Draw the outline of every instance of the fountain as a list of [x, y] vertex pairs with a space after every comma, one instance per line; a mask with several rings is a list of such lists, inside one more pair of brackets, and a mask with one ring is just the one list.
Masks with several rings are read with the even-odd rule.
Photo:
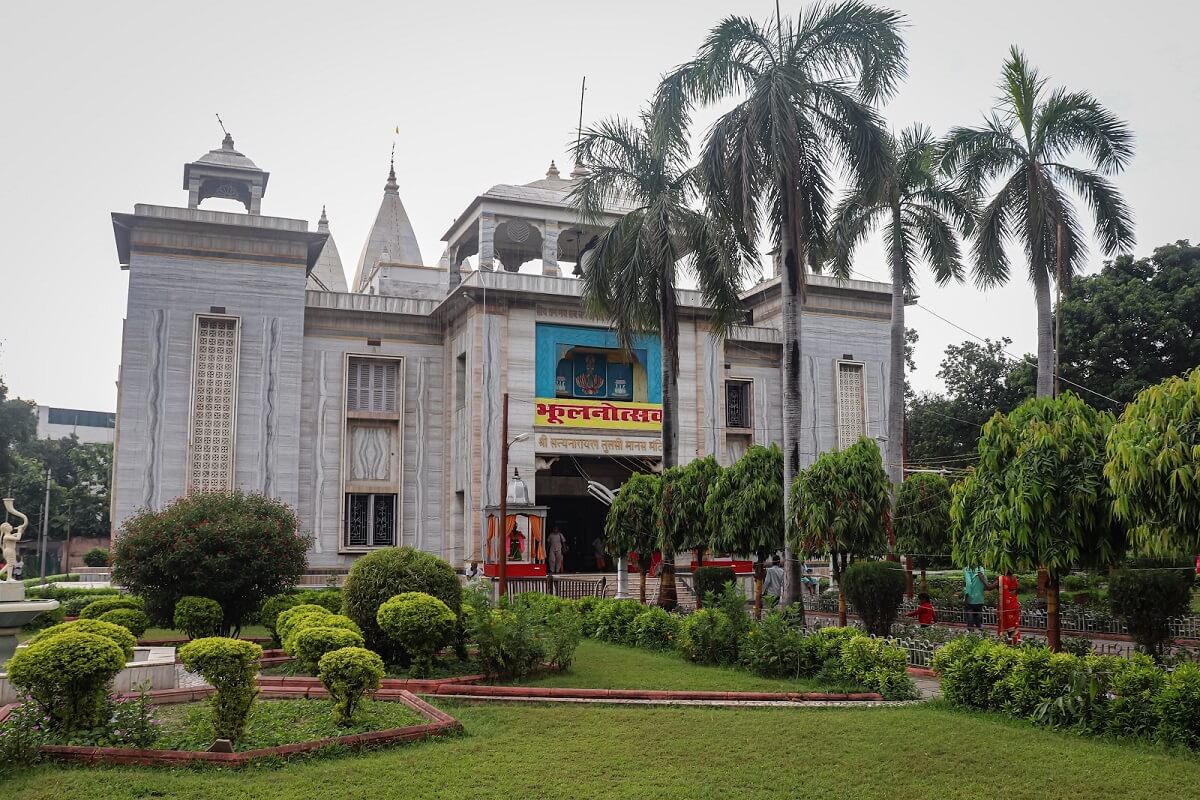
[[17, 646], [17, 634], [22, 627], [40, 614], [57, 608], [60, 604], [55, 600], [25, 600], [25, 585], [13, 577], [12, 572], [17, 559], [17, 547], [28, 525], [28, 516], [14, 509], [12, 498], [4, 498], [3, 503], [6, 512], [20, 519], [21, 523], [16, 528], [6, 520], [0, 524], [0, 539], [5, 565], [0, 571], [6, 579], [0, 583], [0, 669], [13, 654]]

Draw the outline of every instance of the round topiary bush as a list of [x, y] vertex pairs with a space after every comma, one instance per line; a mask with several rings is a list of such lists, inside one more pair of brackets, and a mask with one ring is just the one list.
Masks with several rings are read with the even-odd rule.
[[293, 619], [283, 648], [291, 655], [298, 658], [298, 651], [296, 640], [301, 633], [312, 628], [338, 628], [362, 637], [361, 629], [351, 620], [343, 615], [327, 614], [323, 615], [315, 614], [306, 614]]
[[334, 717], [338, 724], [347, 725], [351, 723], [355, 709], [366, 692], [377, 690], [385, 673], [383, 661], [378, 654], [361, 647], [347, 647], [327, 653], [321, 657], [318, 666], [318, 676], [334, 701]]
[[216, 737], [234, 741], [242, 736], [247, 718], [257, 693], [255, 679], [262, 654], [262, 647], [249, 641], [217, 637], [195, 639], [178, 650], [178, 655], [184, 666], [190, 671], [198, 673], [218, 691], [211, 699], [214, 732]]
[[18, 651], [6, 665], [8, 679], [15, 686], [28, 693], [50, 718], [53, 727], [63, 732], [93, 728], [101, 722], [109, 683], [125, 665], [126, 659], [121, 647], [110, 638], [90, 633], [70, 631], [42, 640]]
[[1153, 569], [1146, 565], [1138, 565], [1133, 568], [1119, 570], [1110, 579], [1108, 594], [1112, 614], [1125, 620], [1130, 635], [1143, 651], [1157, 659], [1162, 657], [1165, 645], [1171, 638], [1170, 619], [1189, 613], [1195, 573], [1187, 567]]
[[109, 566], [109, 554], [108, 550], [96, 547], [90, 550], [83, 556], [83, 561], [86, 566], [95, 568]]
[[355, 631], [343, 628], [315, 625], [308, 627], [303, 627], [293, 632], [291, 639], [293, 649], [292, 653], [308, 672], [316, 674], [321, 658], [327, 653], [344, 648], [363, 647], [363, 637]]
[[121, 609], [144, 611], [144, 603], [138, 598], [126, 596], [108, 596], [93, 601], [84, 606], [78, 616], [83, 619], [95, 619], [110, 611]]
[[104, 613], [97, 618], [101, 621], [108, 622], [126, 628], [134, 637], [141, 637], [150, 625], [150, 619], [143, 611], [135, 609], [119, 608]]
[[461, 615], [462, 589], [454, 569], [445, 561], [427, 553], [406, 547], [377, 550], [358, 559], [351, 568], [343, 588], [343, 612], [361, 626], [367, 646], [390, 660], [404, 661], [408, 657], [406, 652], [386, 635], [378, 625], [377, 614], [380, 606], [394, 596], [408, 592], [423, 592], [441, 600], [457, 617]]
[[282, 501], [238, 491], [194, 493], [178, 499], [160, 511], [142, 510], [126, 521], [112, 551], [112, 580], [147, 601], [147, 611], [157, 624], [170, 625], [176, 603], [184, 596], [207, 596], [217, 601], [225, 615], [220, 632], [227, 635], [240, 629], [244, 621], [252, 617], [267, 598], [293, 587], [306, 568], [306, 554], [310, 541], [300, 530], [299, 520], [293, 510]]
[[685, 657], [694, 662], [710, 664], [727, 664], [736, 661], [738, 654], [738, 631], [727, 615], [723, 611], [705, 608], [687, 617], [684, 621], [679, 639], [680, 650]]
[[906, 573], [899, 563], [886, 561], [859, 561], [850, 565], [845, 571], [841, 579], [845, 597], [859, 615], [867, 632], [879, 636], [887, 636], [896, 618], [907, 584]]
[[392, 597], [380, 606], [377, 613], [377, 623], [380, 629], [408, 653], [412, 659], [411, 674], [415, 677], [426, 677], [432, 670], [433, 657], [443, 647], [452, 642], [458, 623], [457, 615], [440, 599], [423, 592], [407, 592]]
[[271, 636], [273, 645], [281, 647], [281, 640], [277, 631], [278, 617], [286, 610], [306, 603], [298, 594], [290, 593], [282, 593], [269, 598], [263, 605], [259, 613], [259, 622], [267, 629]]
[[310, 617], [322, 617], [332, 616], [331, 612], [320, 606], [312, 604], [299, 604], [286, 609], [277, 615], [275, 626], [275, 634], [281, 644], [285, 643], [290, 634], [303, 618]]
[[102, 636], [111, 639], [121, 648], [126, 661], [132, 659], [134, 649], [137, 643], [136, 637], [125, 627], [106, 621], [95, 619], [80, 619], [75, 621], [58, 624], [39, 632], [29, 641], [29, 645], [67, 633], [85, 633]]
[[184, 632], [190, 640], [213, 636], [218, 633], [223, 619], [223, 613], [219, 603], [207, 597], [193, 596], [185, 596], [178, 601], [174, 609], [173, 620], [175, 628]]

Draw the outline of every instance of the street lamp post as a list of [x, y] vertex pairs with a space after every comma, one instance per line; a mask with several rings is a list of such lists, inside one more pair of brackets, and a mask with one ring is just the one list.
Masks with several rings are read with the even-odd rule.
[[507, 596], [507, 560], [508, 540], [507, 517], [507, 472], [510, 446], [529, 437], [529, 433], [522, 433], [510, 441], [508, 437], [508, 416], [509, 396], [506, 391], [502, 396], [501, 440], [502, 445], [500, 458], [499, 547], [498, 583], [497, 590], [499, 599]]

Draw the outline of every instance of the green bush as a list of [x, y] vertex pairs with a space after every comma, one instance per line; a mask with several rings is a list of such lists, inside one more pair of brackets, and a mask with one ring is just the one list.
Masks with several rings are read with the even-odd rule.
[[629, 644], [630, 627], [633, 621], [645, 608], [639, 601], [630, 599], [621, 600], [605, 599], [597, 603], [589, 619], [592, 638], [619, 644]]
[[722, 591], [726, 583], [736, 582], [736, 576], [732, 567], [703, 566], [693, 572], [692, 582], [695, 595], [706, 602], [709, 593], [718, 593]]
[[1071, 689], [1074, 676], [1081, 666], [1079, 657], [1066, 653], [1053, 653], [1047, 647], [1023, 647], [1016, 651], [1016, 659], [1008, 673], [1002, 676], [994, 688], [992, 702], [997, 708], [1015, 716], [1028, 717], [1042, 704], [1064, 696]]
[[691, 661], [707, 664], [728, 664], [737, 660], [738, 635], [737, 630], [726, 613], [717, 609], [704, 608], [687, 617], [683, 623], [679, 639], [679, 647], [682, 654]]
[[101, 614], [97, 619], [124, 627], [135, 637], [141, 637], [150, 625], [150, 620], [146, 613], [140, 610], [125, 608], [118, 608]]
[[1135, 568], [1118, 570], [1111, 578], [1108, 593], [1112, 615], [1124, 619], [1130, 635], [1142, 650], [1159, 660], [1162, 656], [1165, 644], [1171, 640], [1170, 618], [1189, 613], [1194, 573], [1191, 569], [1145, 569]]
[[110, 611], [121, 609], [144, 611], [144, 603], [138, 598], [126, 596], [111, 596], [94, 600], [83, 608], [79, 614], [80, 618], [89, 619], [97, 618]]
[[361, 648], [363, 644], [363, 637], [355, 631], [336, 627], [328, 627], [319, 624], [312, 626], [302, 627], [294, 632], [291, 639], [295, 657], [309, 673], [317, 673], [319, 663], [325, 654], [344, 648]]
[[1192, 749], [1200, 749], [1200, 665], [1187, 663], [1180, 665], [1166, 675], [1160, 691], [1154, 700], [1154, 708], [1159, 721], [1157, 735], [1160, 740], [1172, 745], [1182, 745]]
[[255, 681], [263, 651], [259, 645], [243, 640], [215, 637], [195, 639], [179, 649], [178, 654], [184, 666], [190, 671], [198, 673], [217, 690], [211, 701], [213, 726], [216, 738], [223, 738], [235, 741], [243, 734], [247, 718], [258, 692]]
[[67, 633], [84, 633], [106, 637], [113, 641], [120, 647], [127, 662], [132, 659], [134, 649], [137, 644], [136, 637], [125, 627], [106, 621], [95, 619], [82, 619], [71, 622], [62, 623], [43, 630], [29, 640], [30, 645]]
[[457, 616], [461, 616], [462, 589], [454, 569], [445, 561], [427, 553], [406, 547], [376, 550], [356, 560], [346, 579], [343, 591], [343, 612], [361, 627], [367, 646], [391, 660], [407, 663], [408, 655], [382, 631], [377, 622], [377, 614], [380, 606], [394, 596], [408, 592], [423, 592], [439, 599]]
[[527, 614], [519, 614], [508, 608], [493, 608], [489, 594], [481, 588], [469, 591], [464, 607], [468, 638], [477, 645], [477, 657], [483, 670], [491, 675], [524, 676], [541, 664], [545, 656], [544, 644], [538, 635], [538, 628]]
[[84, 564], [89, 567], [104, 567], [109, 565], [109, 554], [108, 550], [97, 547], [86, 552], [83, 557]]
[[99, 724], [105, 710], [108, 684], [126, 665], [125, 654], [113, 639], [91, 633], [69, 631], [44, 639], [18, 651], [6, 665], [8, 679], [15, 686], [27, 692], [49, 717], [54, 728], [66, 732], [91, 728]]
[[748, 629], [751, 619], [748, 612], [747, 599], [745, 594], [737, 582], [733, 581], [723, 585], [719, 591], [710, 593], [706, 597], [705, 602], [709, 607], [723, 611], [729, 619], [738, 637]]
[[907, 580], [904, 569], [897, 562], [881, 561], [859, 561], [850, 565], [841, 577], [841, 584], [847, 600], [859, 615], [867, 632], [879, 636], [887, 636], [895, 620], [905, 592]]
[[1162, 687], [1165, 674], [1148, 655], [1138, 654], [1128, 659], [1114, 658], [1109, 686], [1112, 696], [1105, 714], [1104, 731], [1112, 735], [1144, 737], [1153, 735], [1158, 723], [1154, 701]]
[[638, 647], [653, 650], [670, 650], [674, 649], [680, 628], [680, 618], [667, 612], [659, 607], [650, 607], [639, 613], [632, 621], [628, 634], [630, 643]]
[[185, 596], [178, 601], [174, 609], [173, 620], [175, 628], [184, 632], [189, 639], [209, 637], [218, 634], [223, 618], [223, 612], [218, 602], [207, 597], [193, 596]]
[[334, 719], [340, 725], [348, 725], [352, 722], [355, 709], [366, 692], [377, 690], [385, 673], [384, 664], [378, 654], [361, 647], [347, 647], [324, 654], [318, 663], [318, 676], [334, 701]]
[[363, 632], [353, 621], [344, 615], [324, 613], [311, 613], [299, 615], [291, 619], [287, 637], [285, 637], [284, 648], [288, 654], [298, 658], [298, 647], [296, 641], [300, 634], [311, 628], [335, 628], [345, 630], [361, 637]]
[[8, 772], [36, 763], [41, 757], [41, 745], [51, 743], [50, 719], [36, 703], [28, 702], [15, 706], [4, 720], [0, 721], [0, 777], [5, 777]]
[[433, 660], [438, 651], [453, 641], [458, 623], [458, 616], [446, 604], [437, 598], [422, 592], [406, 592], [392, 597], [379, 607], [376, 620], [379, 628], [408, 654], [412, 661], [410, 674], [414, 677], [426, 677], [432, 672]]
[[544, 660], [553, 667], [560, 670], [567, 670], [573, 662], [575, 653], [582, 636], [582, 623], [579, 615], [572, 607], [546, 618], [541, 624], [544, 653]]
[[236, 492], [198, 492], [181, 497], [160, 511], [142, 510], [126, 521], [112, 548], [112, 574], [114, 582], [147, 600], [147, 611], [156, 624], [170, 626], [176, 602], [184, 596], [205, 596], [216, 600], [224, 612], [221, 634], [235, 633], [255, 614], [267, 598], [292, 587], [305, 571], [309, 538], [301, 532], [298, 517], [284, 502], [261, 495]]
[[278, 618], [284, 611], [299, 605], [317, 605], [306, 602], [298, 593], [281, 593], [268, 598], [262, 606], [259, 612], [259, 622], [266, 628], [272, 639], [272, 646], [281, 647], [282, 643], [276, 628]]
[[[993, 687], [1015, 666], [1019, 656], [1016, 649], [1003, 644], [974, 637], [963, 637], [946, 645], [934, 656], [934, 668], [940, 673], [943, 696], [952, 703], [982, 710], [997, 709], [999, 700]], [[942, 655], [953, 647], [949, 655]]]
[[814, 673], [820, 664], [809, 655], [813, 650], [805, 645], [807, 637], [799, 630], [793, 627], [783, 612], [771, 611], [764, 615], [761, 621], [750, 628], [743, 638], [739, 650], [741, 663], [752, 672], [767, 677], [789, 677], [794, 678]]
[[597, 608], [604, 598], [593, 596], [586, 596], [574, 602], [576, 608], [580, 615], [583, 635], [590, 638], [594, 636], [594, 630], [595, 626], [594, 617], [594, 613]]
[[915, 685], [907, 673], [907, 655], [906, 651], [881, 639], [872, 638], [861, 634], [845, 641], [841, 648], [841, 670], [851, 680], [869, 691], [878, 692], [887, 700], [909, 700], [917, 697]]
[[515, 596], [508, 603], [508, 607], [519, 613], [527, 613], [534, 621], [543, 622], [569, 609], [572, 613], [578, 613], [574, 602], [538, 592], [525, 592]]
[[287, 650], [287, 639], [295, 627], [299, 625], [301, 620], [307, 617], [316, 617], [323, 618], [332, 616], [331, 612], [321, 606], [313, 604], [297, 604], [281, 611], [277, 616], [275, 624], [275, 636]]

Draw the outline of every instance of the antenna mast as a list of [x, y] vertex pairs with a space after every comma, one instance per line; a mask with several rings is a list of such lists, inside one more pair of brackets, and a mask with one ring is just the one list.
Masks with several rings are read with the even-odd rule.
[[584, 98], [586, 90], [586, 76], [584, 76], [582, 80], [580, 102], [579, 119], [577, 129], [576, 154], [578, 150], [581, 140], [582, 121], [584, 106]]
[[228, 132], [225, 127], [219, 113], [214, 113], [222, 130], [225, 135], [228, 136]]

